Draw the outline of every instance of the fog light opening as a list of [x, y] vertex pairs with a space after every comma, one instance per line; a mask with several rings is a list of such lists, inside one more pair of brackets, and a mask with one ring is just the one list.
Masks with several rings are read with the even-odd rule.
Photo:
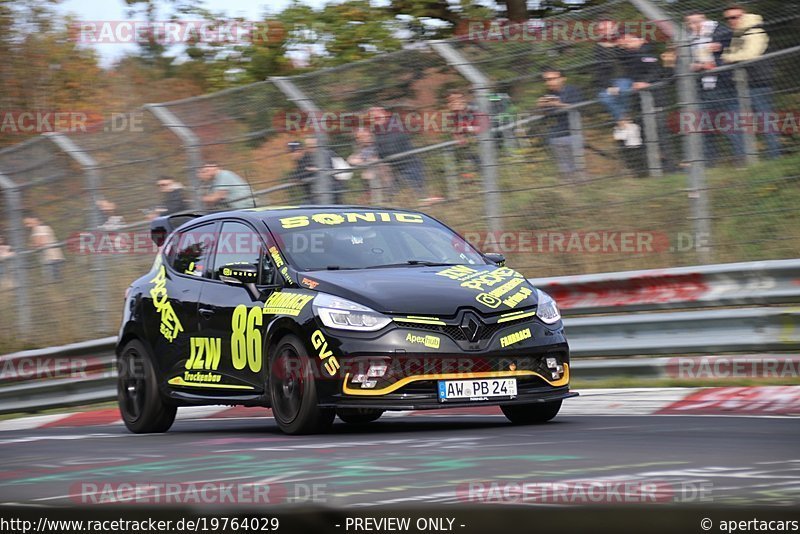
[[554, 381], [563, 377], [564, 371], [564, 367], [558, 362], [557, 358], [551, 357], [545, 358], [545, 363], [547, 367], [551, 372], [551, 377]]
[[369, 378], [382, 377], [385, 375], [388, 368], [386, 364], [374, 364], [369, 367], [367, 375]]

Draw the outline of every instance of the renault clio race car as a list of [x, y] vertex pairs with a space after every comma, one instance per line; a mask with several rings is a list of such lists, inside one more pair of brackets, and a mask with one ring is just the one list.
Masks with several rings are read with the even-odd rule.
[[506, 266], [501, 254], [482, 254], [447, 226], [420, 212], [348, 206], [312, 206], [304, 207], [248, 209], [203, 215], [174, 215], [153, 220], [150, 235], [160, 248], [151, 270], [128, 287], [118, 345], [118, 403], [126, 427], [135, 433], [164, 432], [172, 426], [178, 405], [222, 405], [269, 406], [279, 427], [288, 434], [322, 432], [331, 425], [336, 415], [347, 423], [369, 423], [388, 410], [417, 410], [497, 404], [511, 422], [521, 424], [545, 422], [556, 416], [564, 399], [578, 394], [569, 391], [569, 350], [557, 304], [547, 294], [531, 286], [521, 274]]

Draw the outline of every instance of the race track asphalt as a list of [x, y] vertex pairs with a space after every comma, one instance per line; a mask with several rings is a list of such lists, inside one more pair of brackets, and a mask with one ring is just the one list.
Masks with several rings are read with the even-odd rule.
[[[234, 484], [243, 507], [252, 499], [268, 500], [269, 504], [311, 504], [345, 508], [432, 503], [474, 506], [485, 503], [586, 504], [593, 497], [583, 492], [589, 486], [602, 487], [599, 501], [614, 503], [619, 497], [617, 484], [630, 484], [621, 502], [635, 502], [639, 497], [663, 503], [797, 507], [800, 502], [800, 423], [797, 418], [767, 417], [597, 415], [563, 415], [547, 425], [515, 427], [498, 415], [422, 415], [411, 417], [386, 417], [367, 426], [354, 427], [338, 421], [329, 435], [283, 436], [270, 417], [177, 421], [169, 433], [158, 435], [132, 435], [119, 425], [10, 431], [0, 434], [0, 502], [46, 505], [75, 505], [130, 498], [126, 484], [155, 488], [150, 504], [191, 504], [190, 490], [201, 483]], [[241, 496], [241, 489], [258, 485], [269, 488], [264, 494]]]

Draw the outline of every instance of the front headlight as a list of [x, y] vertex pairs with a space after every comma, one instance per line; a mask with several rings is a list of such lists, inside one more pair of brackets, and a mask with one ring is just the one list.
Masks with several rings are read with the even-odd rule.
[[543, 291], [537, 289], [538, 297], [538, 305], [536, 314], [545, 324], [553, 324], [561, 319], [561, 315], [556, 303], [552, 297]]
[[313, 302], [313, 309], [325, 326], [330, 328], [363, 331], [377, 331], [389, 324], [392, 319], [367, 307], [343, 298], [323, 293], [318, 293]]

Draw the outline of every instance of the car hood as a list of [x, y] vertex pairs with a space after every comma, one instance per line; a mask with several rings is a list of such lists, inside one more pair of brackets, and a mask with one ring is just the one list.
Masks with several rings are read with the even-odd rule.
[[521, 274], [509, 268], [490, 265], [474, 265], [450, 267], [429, 267], [415, 266], [357, 270], [300, 272], [297, 279], [301, 286], [342, 297], [367, 306], [382, 313], [395, 314], [453, 317], [460, 308], [470, 307], [484, 314], [504, 313], [530, 307], [537, 303], [536, 292]]

